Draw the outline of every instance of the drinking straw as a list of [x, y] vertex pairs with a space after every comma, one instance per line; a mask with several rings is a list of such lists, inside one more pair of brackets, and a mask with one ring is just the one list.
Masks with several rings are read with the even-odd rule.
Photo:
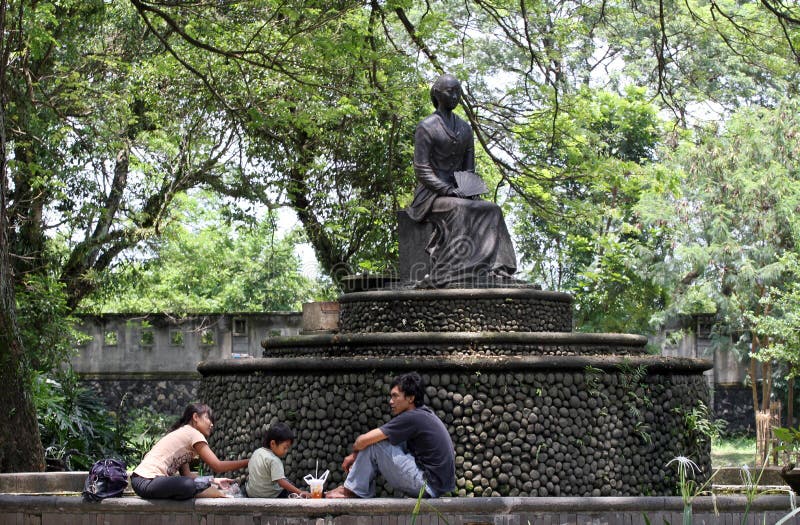
[[318, 473], [318, 459], [316, 460], [315, 473], [315, 479], [317, 479]]

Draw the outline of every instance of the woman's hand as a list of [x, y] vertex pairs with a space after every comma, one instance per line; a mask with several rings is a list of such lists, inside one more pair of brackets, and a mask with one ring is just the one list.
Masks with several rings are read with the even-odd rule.
[[465, 199], [467, 198], [459, 189], [455, 187], [451, 187], [448, 191], [448, 196]]
[[234, 481], [233, 479], [227, 478], [213, 478], [212, 483], [220, 488], [225, 489], [229, 488], [230, 486]]

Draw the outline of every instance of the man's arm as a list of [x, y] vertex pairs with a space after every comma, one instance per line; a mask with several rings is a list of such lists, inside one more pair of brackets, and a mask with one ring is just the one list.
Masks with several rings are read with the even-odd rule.
[[353, 446], [353, 451], [357, 452], [371, 445], [388, 438], [379, 427], [368, 432], [357, 437]]
[[350, 468], [354, 462], [358, 452], [369, 446], [388, 438], [379, 427], [359, 436], [355, 440], [353, 447], [353, 452], [343, 459], [342, 467], [345, 473], [349, 472]]

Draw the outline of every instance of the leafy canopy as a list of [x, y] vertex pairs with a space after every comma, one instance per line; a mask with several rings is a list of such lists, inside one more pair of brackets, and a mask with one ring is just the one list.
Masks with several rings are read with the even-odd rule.
[[251, 312], [299, 310], [302, 303], [329, 296], [330, 290], [324, 282], [305, 276], [295, 249], [304, 236], [294, 231], [282, 238], [277, 237], [275, 217], [269, 216], [258, 222], [237, 220], [230, 216], [220, 200], [205, 194], [195, 198], [181, 197], [180, 222], [172, 223], [159, 242], [150, 246], [151, 250], [138, 253], [125, 264], [118, 266], [91, 300], [84, 303], [87, 310], [103, 312], [167, 313]]

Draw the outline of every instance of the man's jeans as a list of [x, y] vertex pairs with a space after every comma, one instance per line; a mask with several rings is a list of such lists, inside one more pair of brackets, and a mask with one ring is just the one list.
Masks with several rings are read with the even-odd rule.
[[[379, 472], [392, 488], [412, 497], [418, 497], [421, 488], [425, 482], [422, 471], [417, 467], [414, 457], [399, 446], [392, 445], [386, 440], [382, 440], [360, 451], [345, 480], [344, 486], [361, 498], [371, 498], [375, 496], [375, 477]], [[425, 488], [428, 496], [435, 497], [429, 486]]]

